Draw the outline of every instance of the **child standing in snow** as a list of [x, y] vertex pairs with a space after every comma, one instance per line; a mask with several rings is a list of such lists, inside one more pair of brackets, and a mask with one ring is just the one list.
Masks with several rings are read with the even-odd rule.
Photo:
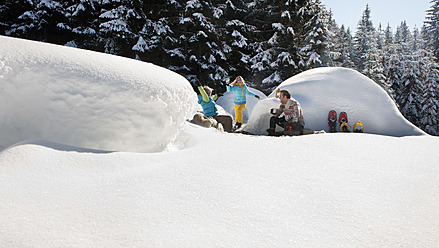
[[231, 84], [226, 86], [227, 90], [227, 92], [233, 92], [235, 97], [234, 99], [235, 119], [235, 129], [236, 129], [240, 128], [243, 122], [243, 118], [242, 111], [245, 109], [246, 105], [246, 95], [254, 96], [258, 99], [260, 99], [259, 96], [249, 91], [242, 76], [238, 76]]
[[207, 86], [203, 86], [199, 85], [198, 88], [200, 95], [198, 95], [198, 103], [202, 106], [203, 110], [204, 116], [215, 119], [218, 123], [221, 123], [224, 129], [224, 131], [228, 132], [232, 132], [232, 119], [230, 116], [226, 115], [218, 115], [218, 112], [215, 101], [217, 99], [217, 95], [212, 96], [213, 89]]

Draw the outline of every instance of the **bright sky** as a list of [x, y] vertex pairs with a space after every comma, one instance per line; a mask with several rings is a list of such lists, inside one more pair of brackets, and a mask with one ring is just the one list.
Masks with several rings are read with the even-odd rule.
[[371, 10], [371, 16], [373, 24], [377, 29], [381, 22], [383, 29], [387, 27], [389, 23], [394, 33], [397, 27], [405, 20], [412, 31], [415, 26], [420, 29], [423, 25], [426, 15], [426, 11], [431, 7], [430, 0], [320, 0], [326, 6], [327, 10], [332, 10], [333, 16], [339, 26], [344, 25], [351, 28], [351, 32], [355, 32], [359, 21], [368, 3]]

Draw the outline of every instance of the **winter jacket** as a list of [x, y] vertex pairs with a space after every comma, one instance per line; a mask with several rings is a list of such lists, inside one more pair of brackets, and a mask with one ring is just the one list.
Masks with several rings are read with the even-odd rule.
[[305, 121], [303, 115], [301, 106], [299, 102], [293, 98], [290, 98], [287, 102], [286, 104], [281, 104], [277, 112], [278, 117], [279, 116], [283, 113], [287, 122], [296, 122], [301, 123], [303, 127], [305, 125]]
[[227, 92], [233, 92], [235, 97], [234, 99], [234, 103], [237, 105], [245, 104], [246, 102], [246, 95], [255, 96], [257, 95], [248, 90], [247, 86], [244, 83], [243, 87], [241, 87], [238, 85], [230, 86], [228, 85], [226, 86]]
[[[212, 98], [205, 93], [204, 89], [201, 86], [197, 88], [201, 91], [201, 95], [198, 95], [198, 103], [202, 106], [203, 110], [204, 116], [210, 117], [214, 116], [218, 114], [218, 111], [216, 107], [216, 104]], [[206, 101], [207, 99], [207, 103]]]

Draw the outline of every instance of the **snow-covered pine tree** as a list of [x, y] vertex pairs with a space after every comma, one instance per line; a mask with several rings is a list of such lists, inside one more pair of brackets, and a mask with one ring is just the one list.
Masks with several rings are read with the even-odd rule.
[[339, 58], [335, 62], [334, 66], [339, 66], [349, 68], [355, 68], [354, 60], [355, 56], [355, 52], [354, 47], [353, 38], [350, 32], [350, 29], [345, 30], [344, 26], [342, 25], [341, 27], [335, 35], [334, 37], [336, 40], [336, 44], [339, 44], [335, 48], [340, 54]]
[[345, 30], [344, 24], [339, 28], [335, 21], [332, 17], [332, 12], [329, 13], [330, 19], [328, 29], [329, 30], [328, 43], [328, 49], [327, 47], [329, 57], [326, 63], [329, 66], [333, 67], [337, 67], [356, 68], [352, 60], [353, 56], [353, 39], [349, 29]]
[[[60, 1], [48, 0], [11, 1], [7, 0], [3, 6], [2, 9], [8, 10], [15, 9], [6, 15], [14, 18], [14, 24], [9, 21], [5, 23], [11, 23], [10, 27], [5, 29], [5, 34], [11, 36], [60, 44], [64, 44], [64, 39], [65, 32], [58, 27], [58, 23], [63, 21], [65, 18], [65, 9], [63, 5]], [[15, 17], [16, 15], [19, 15], [16, 20]], [[19, 10], [15, 10], [16, 7]]]
[[404, 63], [402, 60], [402, 56], [397, 54], [392, 54], [388, 56], [386, 66], [385, 74], [386, 80], [386, 84], [389, 85], [389, 92], [388, 90], [389, 95], [393, 98], [396, 104], [398, 105], [398, 103], [395, 99], [397, 98], [396, 95], [401, 93], [401, 89], [400, 87], [402, 84], [402, 80], [404, 72]]
[[430, 0], [431, 6], [429, 10], [427, 10], [427, 14], [425, 24], [425, 31], [426, 33], [429, 37], [429, 45], [433, 51], [436, 58], [437, 59], [439, 59], [439, 0]]
[[183, 7], [179, 2], [172, 0], [164, 0], [160, 1], [148, 1], [143, 4], [144, 16], [144, 25], [140, 32], [138, 32], [137, 41], [132, 48], [136, 55], [136, 59], [153, 63], [167, 68], [182, 74], [183, 75], [187, 74], [188, 69], [181, 61], [186, 58], [178, 42], [179, 35], [176, 30], [178, 22], [179, 15], [182, 11]]
[[389, 47], [393, 46], [394, 43], [393, 38], [393, 32], [390, 26], [390, 24], [388, 24], [384, 32], [384, 46], [385, 48], [389, 48]]
[[438, 126], [439, 122], [438, 118], [439, 104], [439, 66], [436, 61], [433, 50], [429, 49], [428, 42], [429, 37], [426, 33], [424, 28], [420, 33], [416, 27], [413, 32], [413, 40], [411, 46], [415, 59], [421, 62], [420, 70], [422, 71], [423, 85], [423, 95], [422, 93], [423, 100], [422, 104], [421, 117], [418, 121], [418, 126], [428, 133], [434, 135], [439, 135], [439, 128]]
[[389, 72], [388, 78], [396, 102], [402, 114], [408, 119], [413, 122], [417, 117], [415, 116], [419, 114], [420, 106], [413, 107], [410, 105], [417, 104], [418, 106], [421, 101], [419, 95], [423, 91], [419, 88], [417, 94], [411, 91], [415, 89], [415, 80], [417, 84], [421, 73], [419, 70], [415, 70], [411, 67], [415, 65], [415, 62], [412, 63], [412, 54], [409, 48], [409, 39], [411, 36], [410, 32], [404, 22], [401, 22], [401, 25], [397, 27], [394, 37], [394, 54], [391, 58], [388, 68]]
[[[284, 32], [288, 28], [281, 24], [281, 18], [280, 1], [256, 0], [249, 5], [249, 11], [244, 22], [254, 25], [256, 29], [251, 36], [252, 38], [249, 44], [250, 49], [253, 51], [250, 55], [249, 63], [251, 74], [250, 81], [253, 81], [253, 86], [263, 90], [268, 93], [272, 87], [279, 84], [282, 80], [278, 71], [278, 64], [276, 64], [277, 53], [276, 49], [279, 41], [280, 33]], [[288, 49], [288, 45], [284, 48]]]
[[330, 17], [326, 11], [325, 7], [321, 4], [320, 0], [314, 0], [309, 2], [299, 10], [299, 13], [303, 13], [301, 17], [303, 28], [303, 37], [298, 44], [300, 48], [299, 54], [301, 58], [298, 64], [301, 70], [302, 71], [317, 67], [324, 65], [322, 61], [328, 61], [328, 55], [326, 51], [328, 35], [328, 25]]
[[423, 100], [422, 106], [420, 124], [421, 128], [428, 133], [434, 135], [439, 135], [439, 119], [439, 102], [438, 98], [439, 88], [439, 66], [436, 62], [432, 61], [427, 65], [425, 77], [423, 97], [424, 101]]
[[222, 11], [222, 17], [217, 20], [218, 27], [221, 31], [222, 38], [225, 42], [223, 48], [223, 52], [227, 58], [227, 65], [224, 67], [228, 74], [227, 77], [231, 77], [233, 78], [239, 75], [244, 77], [249, 85], [254, 86], [252, 82], [253, 80], [250, 68], [250, 56], [254, 51], [251, 49], [250, 44], [254, 39], [255, 33], [257, 30], [255, 26], [246, 22], [246, 18], [250, 9], [254, 6], [242, 0], [229, 0], [224, 2], [220, 0], [215, 5], [218, 11]]
[[399, 104], [401, 112], [405, 117], [415, 125], [420, 126], [420, 122], [421, 114], [423, 108], [422, 105], [424, 101], [423, 95], [424, 91], [423, 84], [422, 74], [420, 62], [416, 61], [405, 61], [406, 68], [402, 78], [403, 87], [400, 92], [397, 96], [396, 99]]
[[100, 0], [74, 0], [70, 1], [67, 1], [66, 12], [66, 23], [58, 23], [58, 27], [62, 30], [65, 30], [69, 38], [65, 44], [68, 46], [98, 51], [103, 51], [100, 45], [100, 40], [97, 32], [99, 29], [99, 15], [102, 9]]
[[191, 0], [186, 2], [182, 14], [179, 19], [178, 28], [181, 33], [179, 39], [183, 52], [186, 56], [185, 60], [185, 64], [189, 69], [189, 73], [184, 76], [195, 85], [195, 80], [199, 79], [202, 83], [218, 89], [223, 87], [224, 82], [227, 72], [221, 66], [227, 59], [224, 53], [224, 43], [220, 38], [220, 34], [215, 24], [217, 20], [221, 17], [216, 11], [210, 2], [198, 0]]
[[23, 22], [23, 20], [19, 18], [28, 10], [32, 10], [33, 6], [31, 1], [21, 0], [5, 0], [0, 3], [0, 35], [7, 35], [19, 37], [26, 31], [24, 30], [19, 30], [13, 31], [11, 27], [15, 24], [15, 28], [17, 28], [21, 25], [18, 24]]
[[355, 68], [354, 61], [355, 52], [353, 46], [354, 48], [353, 39], [350, 29], [348, 27], [345, 31], [343, 24], [340, 30], [339, 35], [341, 41], [340, 52], [341, 54], [340, 59], [340, 63], [342, 63], [338, 66], [349, 68]]
[[371, 11], [368, 4], [363, 14], [362, 19], [359, 21], [356, 34], [355, 33], [354, 44], [355, 52], [357, 56], [354, 62], [358, 70], [363, 74], [374, 80], [374, 81], [385, 89], [389, 88], [385, 85], [384, 69], [382, 63], [382, 54], [378, 46], [378, 34], [375, 29], [371, 20], [371, 16], [370, 15]]
[[100, 21], [99, 30], [98, 34], [104, 43], [104, 52], [112, 54], [115, 54], [133, 58], [135, 56], [132, 50], [132, 46], [137, 42], [137, 34], [143, 26], [142, 21], [143, 17], [142, 10], [138, 8], [142, 5], [137, 1], [103, 0], [103, 10], [99, 17]]
[[[321, 65], [321, 57], [327, 44], [327, 16], [323, 5], [317, 0], [304, 0], [294, 1], [292, 0], [282, 1], [257, 0], [253, 1], [247, 17], [247, 23], [252, 23], [257, 29], [254, 33], [254, 38], [250, 44], [251, 49], [255, 52], [251, 55], [250, 63], [255, 83], [259, 89], [269, 92], [282, 81], [306, 69]], [[303, 64], [301, 69], [299, 63]]]

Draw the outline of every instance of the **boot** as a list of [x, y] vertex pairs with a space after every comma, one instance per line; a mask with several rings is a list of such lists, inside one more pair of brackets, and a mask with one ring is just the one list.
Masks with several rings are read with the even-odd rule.
[[239, 129], [242, 125], [241, 123], [237, 122], [235, 124], [235, 130]]
[[268, 136], [275, 136], [275, 129], [269, 128], [268, 130], [267, 128]]

